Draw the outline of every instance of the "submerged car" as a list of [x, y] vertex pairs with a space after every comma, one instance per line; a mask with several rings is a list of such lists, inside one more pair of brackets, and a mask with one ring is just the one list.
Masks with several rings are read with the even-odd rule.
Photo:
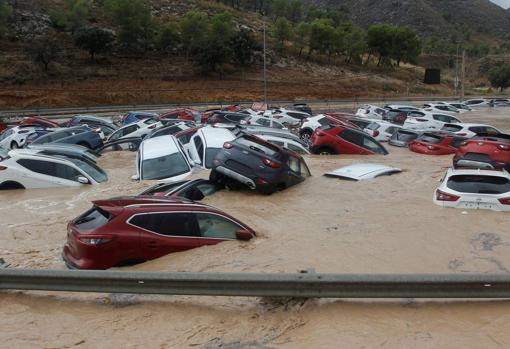
[[372, 155], [378, 154], [387, 156], [388, 152], [379, 142], [369, 135], [361, 131], [341, 126], [328, 125], [316, 129], [311, 138], [311, 152], [314, 154], [328, 155], [347, 154]]
[[85, 184], [97, 184], [107, 181], [108, 177], [104, 171], [92, 162], [81, 158], [58, 155], [46, 155], [35, 153], [35, 150], [27, 150], [27, 153], [22, 150], [9, 152], [9, 157], [0, 162], [0, 189], [22, 189], [45, 188], [65, 186], [79, 186]]
[[210, 176], [210, 180], [221, 185], [227, 185], [233, 180], [261, 193], [266, 194], [270, 194], [287, 188], [303, 181], [311, 175], [309, 169], [304, 160], [299, 154], [289, 151], [269, 142], [263, 140], [255, 136], [245, 134], [230, 142], [225, 143], [222, 150], [219, 152], [213, 162], [213, 167]]
[[214, 194], [219, 189], [216, 184], [204, 179], [189, 180], [166, 183], [159, 183], [147, 189], [138, 195], [141, 196], [171, 197], [180, 197], [195, 201], [200, 201], [205, 197]]
[[502, 134], [497, 135], [480, 135], [461, 143], [453, 159], [453, 163], [455, 167], [484, 168], [505, 169], [510, 171], [510, 135]]
[[411, 130], [403, 129], [399, 129], [391, 136], [388, 142], [390, 145], [400, 147], [406, 147], [413, 141], [419, 137], [424, 131]]
[[92, 208], [70, 222], [67, 227], [67, 241], [63, 249], [63, 258], [68, 268], [87, 269], [103, 269], [152, 260], [171, 253], [184, 251], [198, 247], [217, 244], [224, 241], [249, 240], [257, 235], [250, 227], [224, 212], [211, 207], [180, 198], [119, 197], [108, 200], [95, 201]]
[[326, 172], [325, 176], [360, 181], [364, 180], [373, 179], [382, 176], [387, 176], [402, 172], [401, 169], [379, 164], [370, 164], [366, 163], [364, 164], [355, 164], [343, 167], [327, 173]]
[[454, 154], [457, 150], [461, 143], [465, 141], [466, 138], [447, 133], [435, 132], [426, 132], [421, 135], [415, 140], [409, 143], [409, 149], [414, 152], [422, 154], [431, 155], [443, 155]]
[[99, 128], [95, 129], [91, 129], [87, 126], [77, 126], [68, 128], [56, 130], [35, 140], [30, 144], [34, 145], [38, 145], [51, 143], [68, 144], [75, 144], [86, 147], [90, 149], [97, 149], [103, 145], [102, 134], [101, 130]]
[[465, 123], [458, 124], [445, 124], [440, 131], [444, 131], [448, 132], [453, 133], [459, 136], [464, 136], [468, 138], [474, 137], [480, 134], [484, 134], [495, 135], [502, 134], [499, 130], [492, 126], [483, 124]]
[[24, 147], [26, 143], [28, 137], [32, 134], [41, 129], [41, 127], [32, 125], [22, 125], [14, 127], [5, 130], [0, 136], [0, 147], [7, 149], [16, 149]]
[[433, 200], [435, 204], [444, 207], [450, 207], [464, 209], [488, 209], [498, 211], [510, 211], [510, 175], [505, 171], [499, 171], [471, 169], [449, 169], [435, 193]]
[[445, 124], [455, 124], [463, 122], [456, 117], [449, 115], [445, 114], [441, 114], [433, 112], [425, 112], [423, 116], [416, 117], [409, 115], [405, 122], [403, 126], [407, 129], [420, 130], [435, 129], [439, 130], [444, 127]]

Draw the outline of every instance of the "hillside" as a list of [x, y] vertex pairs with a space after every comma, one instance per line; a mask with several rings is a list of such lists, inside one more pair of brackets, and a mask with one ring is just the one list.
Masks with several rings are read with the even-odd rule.
[[389, 23], [403, 25], [408, 25], [416, 29], [424, 37], [441, 37], [467, 31], [502, 38], [506, 38], [509, 33], [510, 23], [510, 12], [487, 0], [361, 0], [304, 0], [309, 4], [333, 8], [345, 8], [349, 10], [351, 19], [358, 25], [365, 26], [375, 23]]

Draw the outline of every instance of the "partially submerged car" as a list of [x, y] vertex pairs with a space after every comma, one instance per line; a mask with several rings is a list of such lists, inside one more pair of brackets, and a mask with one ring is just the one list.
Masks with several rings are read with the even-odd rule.
[[24, 147], [26, 143], [27, 137], [42, 127], [31, 125], [18, 125], [20, 126], [13, 127], [6, 130], [0, 135], [0, 147], [7, 149], [16, 149]]
[[77, 115], [70, 119], [65, 125], [66, 127], [81, 126], [87, 126], [92, 129], [100, 129], [104, 137], [102, 138], [107, 138], [118, 128], [109, 118], [103, 117], [99, 117], [92, 115]]
[[213, 167], [210, 176], [210, 180], [221, 185], [227, 185], [233, 180], [261, 193], [266, 194], [271, 194], [277, 191], [283, 190], [301, 182], [308, 178], [311, 174], [303, 158], [299, 154], [284, 149], [276, 145], [251, 135], [245, 134], [230, 142], [225, 143], [222, 150], [217, 155], [213, 162]]
[[113, 141], [124, 138], [133, 137], [138, 137], [143, 138], [149, 134], [149, 133], [162, 125], [154, 119], [148, 118], [137, 122], [124, 126], [120, 128], [114, 132], [108, 137], [108, 141]]
[[43, 155], [63, 155], [69, 157], [73, 157], [90, 161], [96, 163], [99, 154], [85, 147], [77, 145], [65, 144], [51, 143], [46, 144], [36, 145], [30, 145], [23, 151], [33, 150]]
[[142, 142], [137, 154], [136, 165], [137, 174], [132, 177], [133, 180], [149, 180], [172, 181], [182, 180], [191, 174], [193, 168], [189, 160], [183, 147], [174, 136], [163, 136], [149, 139]]
[[462, 123], [458, 124], [445, 124], [440, 130], [448, 132], [453, 133], [459, 136], [463, 136], [469, 138], [474, 137], [480, 134], [484, 134], [495, 135], [501, 134], [502, 132], [492, 126], [483, 124], [467, 123]]
[[366, 118], [376, 120], [383, 120], [386, 115], [388, 112], [388, 110], [377, 106], [367, 104], [358, 109], [355, 115], [362, 118]]
[[139, 196], [173, 197], [179, 197], [195, 201], [199, 201], [206, 197], [215, 193], [220, 188], [216, 184], [204, 179], [197, 179], [195, 180], [188, 180], [166, 183], [159, 183], [143, 191]]
[[45, 188], [65, 186], [79, 186], [85, 184], [97, 184], [107, 181], [108, 177], [104, 171], [92, 162], [79, 158], [60, 155], [55, 155], [51, 156], [34, 153], [34, 150], [30, 151], [17, 150], [9, 153], [9, 157], [0, 162], [0, 189], [16, 189]]
[[484, 168], [505, 169], [510, 171], [510, 135], [503, 134], [495, 135], [489, 135], [480, 135], [461, 143], [453, 159], [453, 163], [455, 167]]
[[282, 147], [286, 149], [303, 155], [306, 154], [310, 154], [307, 144], [303, 142], [275, 135], [266, 135], [262, 134], [257, 136], [258, 137], [272, 143]]
[[20, 124], [18, 125], [28, 125], [37, 126], [45, 128], [57, 128], [61, 127], [60, 124], [49, 119], [37, 116], [32, 116], [28, 117], [24, 117], [22, 121], [18, 123]]
[[76, 144], [92, 149], [97, 149], [103, 145], [102, 134], [101, 130], [99, 128], [95, 129], [91, 129], [87, 126], [78, 126], [62, 129], [57, 129], [53, 132], [39, 138], [32, 142], [31, 144], [36, 145], [52, 143], [71, 144]]
[[425, 115], [417, 117], [409, 116], [404, 123], [403, 127], [407, 129], [420, 130], [435, 129], [439, 130], [444, 127], [445, 124], [454, 124], [461, 123], [461, 120], [451, 115], [435, 113], [436, 112], [424, 112]]
[[461, 143], [465, 141], [468, 138], [457, 136], [453, 134], [441, 132], [425, 132], [416, 139], [414, 141], [410, 142], [408, 146], [411, 151], [422, 154], [431, 155], [443, 155], [454, 154], [457, 150]]
[[341, 126], [328, 125], [316, 129], [311, 138], [311, 152], [314, 154], [328, 155], [345, 154], [372, 155], [378, 154], [387, 156], [388, 152], [379, 142], [369, 135], [361, 131]]
[[435, 193], [433, 200], [435, 204], [444, 207], [448, 207], [464, 209], [488, 209], [498, 211], [510, 211], [510, 175], [505, 171], [499, 171], [472, 169], [449, 169]]
[[409, 143], [413, 141], [419, 137], [419, 136], [425, 132], [426, 131], [409, 130], [405, 129], [401, 129], [397, 130], [390, 138], [388, 142], [390, 145], [400, 147], [407, 147]]
[[394, 133], [403, 128], [401, 126], [388, 122], [376, 120], [369, 124], [363, 131], [368, 134], [374, 137], [377, 141], [382, 142], [386, 142], [392, 137]]
[[355, 164], [343, 167], [327, 173], [325, 173], [325, 176], [351, 180], [360, 181], [376, 178], [382, 176], [387, 176], [402, 172], [401, 169], [379, 164], [359, 163], [361, 164]]
[[85, 269], [103, 269], [152, 260], [171, 253], [184, 251], [198, 247], [217, 244], [224, 241], [249, 240], [257, 235], [250, 227], [224, 212], [211, 207], [180, 198], [121, 197], [108, 200], [95, 201], [92, 208], [67, 224], [67, 241], [63, 249], [63, 258], [68, 268]]
[[183, 146], [194, 165], [206, 169], [210, 169], [213, 165], [213, 161], [217, 154], [223, 148], [223, 144], [236, 138], [233, 133], [226, 129], [211, 127], [203, 127], [198, 129], [196, 133], [191, 137], [189, 142]]

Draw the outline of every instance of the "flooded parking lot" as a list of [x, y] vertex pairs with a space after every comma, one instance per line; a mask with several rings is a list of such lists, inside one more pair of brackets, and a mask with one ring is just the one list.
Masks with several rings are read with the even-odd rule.
[[[451, 163], [451, 156], [424, 156], [404, 149], [387, 146], [390, 156], [310, 156], [306, 158], [313, 175], [303, 183], [269, 197], [249, 192], [221, 191], [203, 201], [224, 210], [252, 227], [260, 236], [248, 243], [228, 242], [171, 255], [122, 270], [216, 272], [292, 272], [312, 268], [323, 273], [508, 273], [510, 269], [510, 216], [503, 212], [445, 209], [432, 204], [434, 189]], [[331, 348], [335, 347], [358, 348], [386, 347], [391, 348], [497, 348], [510, 346], [510, 305], [507, 301], [452, 302], [403, 300], [387, 302], [312, 300], [301, 302], [280, 303], [252, 298], [207, 297], [117, 296], [101, 294], [64, 294], [37, 292], [2, 292], [0, 296], [0, 347], [68, 348], [72, 347], [91, 348], [121, 347], [144, 348]], [[65, 240], [67, 222], [89, 208], [92, 200], [138, 193], [152, 183], [131, 183], [130, 178], [134, 171], [134, 152], [115, 152], [100, 157], [99, 164], [108, 172], [110, 182], [93, 187], [0, 192], [0, 255], [14, 267], [62, 269], [61, 251]], [[343, 181], [322, 176], [325, 172], [357, 162], [377, 162], [401, 168], [403, 173], [366, 182]], [[510, 133], [510, 109], [480, 111], [462, 115], [463, 121], [488, 123]], [[207, 177], [208, 173], [203, 171], [194, 176]]]

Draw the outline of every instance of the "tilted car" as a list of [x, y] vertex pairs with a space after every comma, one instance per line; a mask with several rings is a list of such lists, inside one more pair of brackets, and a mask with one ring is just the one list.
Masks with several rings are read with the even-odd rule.
[[409, 143], [413, 141], [426, 131], [413, 130], [409, 130], [405, 129], [401, 129], [397, 130], [390, 138], [388, 142], [390, 145], [400, 147], [406, 147], [410, 144]]
[[45, 128], [57, 128], [62, 127], [58, 123], [53, 121], [46, 118], [35, 116], [31, 116], [29, 117], [25, 117], [20, 123], [19, 121], [19, 125], [30, 125], [37, 126]]
[[6, 130], [0, 135], [0, 147], [7, 149], [15, 149], [24, 147], [27, 139], [32, 133], [37, 132], [35, 131], [42, 128], [38, 126], [28, 125], [21, 125], [19, 126], [13, 127]]
[[357, 116], [363, 118], [367, 118], [375, 120], [383, 120], [388, 111], [387, 109], [381, 108], [377, 106], [367, 104], [357, 110], [356, 115]]
[[60, 155], [49, 156], [49, 155], [36, 154], [32, 151], [17, 150], [9, 153], [10, 157], [0, 162], [0, 189], [16, 189], [45, 188], [65, 186], [79, 186], [85, 184], [97, 184], [107, 181], [108, 177], [104, 171], [92, 162], [82, 159]]
[[191, 137], [189, 142], [183, 146], [188, 155], [188, 158], [192, 160], [194, 166], [198, 166], [205, 169], [210, 169], [213, 165], [213, 161], [217, 153], [221, 151], [225, 142], [229, 142], [236, 138], [233, 133], [226, 129], [207, 126], [198, 129], [196, 133]]
[[441, 129], [441, 131], [444, 131], [468, 138], [474, 137], [480, 134], [484, 134], [495, 135], [501, 134], [501, 131], [492, 126], [483, 124], [465, 123], [461, 123], [459, 124], [445, 124]]
[[441, 132], [425, 132], [416, 139], [414, 141], [410, 142], [408, 146], [411, 151], [422, 154], [431, 155], [443, 155], [454, 154], [457, 150], [461, 143], [465, 141], [467, 138], [452, 134]]
[[95, 129], [91, 129], [87, 126], [77, 126], [63, 129], [55, 129], [55, 131], [41, 137], [33, 141], [31, 144], [36, 145], [52, 143], [69, 144], [76, 144], [92, 149], [97, 149], [103, 145], [102, 134], [101, 130], [99, 128]]
[[147, 118], [120, 128], [114, 132], [108, 137], [108, 141], [114, 141], [123, 138], [134, 137], [138, 137], [143, 138], [149, 134], [152, 131], [156, 129], [162, 125], [154, 119]]
[[326, 155], [347, 154], [372, 155], [376, 154], [387, 155], [388, 153], [384, 146], [372, 137], [362, 131], [341, 126], [327, 125], [316, 129], [311, 138], [311, 153], [316, 154]]
[[213, 162], [213, 167], [210, 176], [210, 180], [221, 185], [227, 184], [233, 180], [261, 193], [266, 194], [271, 194], [277, 191], [282, 190], [299, 183], [303, 181], [311, 175], [309, 170], [303, 158], [298, 154], [284, 149], [276, 145], [254, 136], [245, 134], [230, 142], [225, 143], [222, 150], [217, 155]]
[[166, 183], [159, 183], [143, 191], [139, 196], [175, 197], [179, 197], [195, 201], [200, 201], [205, 197], [214, 194], [219, 188], [216, 184], [204, 179], [197, 179], [195, 180], [188, 180]]
[[276, 135], [267, 135], [261, 134], [256, 136], [260, 138], [277, 145], [286, 149], [297, 153], [302, 155], [306, 154], [310, 154], [307, 144], [303, 142], [283, 137]]
[[412, 116], [412, 114], [409, 115], [403, 125], [403, 127], [407, 129], [418, 130], [436, 129], [439, 130], [446, 124], [452, 124], [461, 123], [461, 120], [451, 115], [443, 114], [432, 112], [424, 112], [425, 115], [417, 117]]
[[249, 124], [249, 119], [250, 121], [251, 116], [246, 114], [236, 112], [222, 111], [215, 111], [207, 118], [206, 123], [209, 124], [235, 124], [235, 125], [239, 124], [244, 125]]
[[510, 211], [510, 175], [505, 171], [482, 170], [476, 169], [449, 169], [435, 193], [433, 200], [435, 204], [444, 207], [448, 207], [464, 209], [488, 209], [498, 211]]
[[249, 240], [257, 235], [250, 227], [224, 212], [211, 207], [180, 198], [119, 197], [108, 200], [95, 201], [92, 208], [67, 224], [67, 241], [63, 249], [63, 258], [68, 268], [87, 269], [107, 269], [111, 267], [137, 263], [155, 259], [171, 253], [184, 251], [198, 247], [217, 244], [224, 241]]
[[461, 143], [453, 159], [453, 163], [455, 167], [486, 168], [502, 169], [503, 168], [510, 171], [510, 135], [502, 134], [497, 135], [480, 135]]
[[91, 115], [78, 115], [70, 119], [64, 126], [68, 127], [79, 126], [87, 126], [92, 129], [100, 129], [104, 136], [103, 138], [108, 138], [114, 131], [119, 128], [112, 122], [110, 118], [100, 117], [95, 116]]

